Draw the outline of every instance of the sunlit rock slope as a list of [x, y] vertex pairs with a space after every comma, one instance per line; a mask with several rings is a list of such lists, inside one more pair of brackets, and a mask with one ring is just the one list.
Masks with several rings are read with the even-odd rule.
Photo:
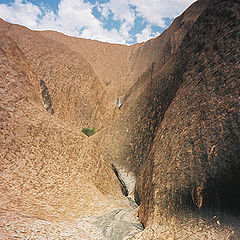
[[[145, 43], [127, 46], [75, 38], [51, 31], [38, 32], [0, 20], [0, 208], [0, 239], [136, 239], [156, 240], [163, 239], [240, 239], [240, 141], [240, 122], [239, 118], [240, 100], [240, 2], [236, 0], [198, 0], [191, 6], [160, 36]], [[95, 135], [88, 137], [82, 133], [82, 128], [95, 128]], [[114, 104], [119, 97], [120, 101], [118, 107]]]

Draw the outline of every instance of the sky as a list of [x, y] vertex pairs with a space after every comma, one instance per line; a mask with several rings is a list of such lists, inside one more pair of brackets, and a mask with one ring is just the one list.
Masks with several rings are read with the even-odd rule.
[[0, 0], [0, 18], [4, 19], [5, 21], [22, 25], [34, 30], [54, 30], [63, 33], [67, 35], [113, 43], [119, 43], [128, 45], [144, 41], [157, 36], [169, 26], [175, 17], [179, 15], [196, 0]]

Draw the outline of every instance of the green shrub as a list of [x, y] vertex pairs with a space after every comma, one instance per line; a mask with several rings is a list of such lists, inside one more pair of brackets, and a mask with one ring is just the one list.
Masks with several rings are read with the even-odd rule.
[[84, 128], [83, 127], [82, 132], [89, 137], [96, 133], [96, 132], [95, 128]]

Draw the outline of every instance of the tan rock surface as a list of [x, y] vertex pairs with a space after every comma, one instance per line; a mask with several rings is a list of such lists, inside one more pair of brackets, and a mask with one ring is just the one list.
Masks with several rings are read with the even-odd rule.
[[158, 37], [154, 39], [150, 40], [145, 43], [137, 44], [130, 46], [115, 44], [104, 43], [93, 40], [81, 39], [74, 37], [70, 37], [60, 33], [52, 31], [46, 31], [40, 32], [42, 35], [55, 41], [62, 43], [70, 49], [80, 54], [89, 62], [97, 76], [106, 84], [109, 94], [114, 103], [118, 97], [121, 97], [121, 102], [125, 100], [131, 92], [131, 89], [141, 75], [150, 67], [154, 71], [159, 71], [153, 67], [155, 66], [164, 65], [172, 54], [176, 52], [186, 33], [191, 27], [203, 10], [207, 1], [201, 3], [194, 6], [179, 17], [175, 19], [171, 27]]
[[[144, 43], [128, 47], [69, 37], [51, 31], [35, 32], [23, 27], [0, 21], [0, 159], [0, 239], [109, 239], [113, 240], [132, 239], [158, 240], [163, 239], [239, 239], [240, 154], [239, 103], [239, 65], [240, 57], [239, 46], [240, 6], [237, 0], [199, 0], [173, 22], [172, 26], [159, 37]], [[101, 130], [89, 139], [80, 130], [86, 126]], [[124, 104], [119, 109], [114, 106], [114, 102], [119, 95]]]
[[46, 37], [62, 43], [68, 47], [72, 50], [82, 55], [91, 65], [93, 69], [96, 74], [106, 85], [110, 95], [113, 102], [115, 101], [117, 97], [121, 97], [125, 95], [131, 86], [135, 83], [137, 79], [133, 79], [130, 75], [132, 71], [132, 66], [135, 60], [132, 57], [137, 50], [141, 44], [130, 46], [114, 44], [105, 43], [93, 40], [81, 39], [74, 37], [70, 37], [63, 34], [52, 31], [44, 31], [40, 33]]
[[[12, 39], [2, 33], [1, 37], [0, 60], [1, 70], [0, 74], [1, 84], [0, 92], [1, 96], [0, 117], [1, 131], [0, 144], [1, 148], [0, 183], [1, 234], [6, 239], [16, 239], [18, 234], [23, 239], [65, 239], [68, 233], [74, 239], [78, 239], [83, 236], [87, 239], [95, 239], [98, 234], [97, 225], [93, 226], [93, 223], [89, 223], [90, 229], [83, 229], [88, 225], [87, 221], [80, 221], [84, 218], [96, 218], [116, 209], [129, 208], [129, 202], [122, 196], [120, 185], [109, 164], [102, 159], [95, 145], [81, 131], [49, 113], [44, 109], [37, 77], [33, 74], [24, 54]], [[25, 224], [27, 229], [26, 234], [21, 227]], [[79, 226], [76, 219], [81, 222]], [[58, 234], [59, 230], [63, 236]], [[71, 224], [72, 220], [76, 223]]]
[[41, 80], [44, 81], [49, 90], [55, 115], [63, 120], [80, 128], [84, 126], [94, 127], [99, 129], [106, 124], [113, 116], [113, 112], [114, 104], [109, 101], [109, 97], [106, 91], [105, 85], [97, 78], [88, 62], [83, 57], [77, 53], [72, 51], [62, 44], [48, 39], [42, 36], [40, 33], [32, 31], [24, 27], [16, 25], [11, 25], [1, 21], [0, 24], [0, 31], [14, 40], [23, 53], [29, 63], [33, 73], [38, 77], [39, 85]]

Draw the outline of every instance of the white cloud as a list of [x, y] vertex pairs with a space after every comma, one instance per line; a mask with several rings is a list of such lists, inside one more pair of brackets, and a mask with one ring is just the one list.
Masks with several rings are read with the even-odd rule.
[[[109, 42], [120, 43], [126, 43], [126, 40], [128, 40], [128, 36], [120, 31], [119, 32], [115, 29], [109, 30], [103, 28], [103, 23], [92, 14], [92, 9], [96, 6], [91, 4], [83, 2], [83, 0], [62, 0], [58, 7], [58, 15], [54, 23], [57, 27], [57, 30], [66, 33], [66, 34], [76, 36]], [[42, 19], [45, 20], [45, 17]]]
[[113, 13], [114, 14], [114, 18], [115, 20], [119, 20], [123, 22], [125, 22], [130, 25], [133, 25], [134, 23], [135, 17], [135, 13], [130, 7], [128, 0], [121, 0], [123, 1], [115, 0], [110, 0], [110, 1], [101, 5], [103, 13], [105, 16], [106, 18], [109, 13]]
[[79, 33], [80, 29], [85, 28], [83, 29], [88, 29], [92, 32], [98, 32], [102, 30], [101, 22], [96, 18], [92, 15], [92, 10], [93, 6], [87, 3], [85, 3], [81, 0], [62, 0], [59, 5], [58, 8], [59, 8], [58, 13], [57, 21], [56, 21], [59, 27], [60, 28], [66, 33], [72, 35], [79, 35]]
[[131, 27], [134, 23], [136, 15], [133, 10], [130, 6], [134, 6], [136, 9], [137, 15], [143, 17], [148, 23], [156, 25], [160, 27], [166, 27], [166, 22], [165, 24], [164, 18], [174, 18], [180, 14], [191, 4], [197, 0], [120, 0], [122, 1], [116, 0], [110, 0], [109, 2], [101, 5], [102, 9], [102, 12], [106, 17], [108, 13], [112, 12], [116, 20], [126, 21]]
[[130, 36], [129, 32], [134, 25], [135, 20], [136, 16], [135, 12], [131, 9], [129, 4], [128, 1], [110, 0], [109, 2], [102, 4], [101, 4], [99, 9], [104, 17], [107, 18], [111, 16], [112, 13], [113, 15], [113, 19], [117, 21], [120, 21], [121, 25], [119, 31], [119, 35], [126, 41], [131, 41], [132, 37]]
[[150, 25], [147, 25], [146, 28], [143, 29], [141, 33], [136, 34], [137, 42], [144, 42], [150, 39], [151, 38], [158, 36], [160, 34], [158, 33], [159, 32], [153, 33]]
[[20, 0], [16, 0], [13, 4], [9, 6], [5, 4], [0, 4], [0, 17], [10, 22], [15, 23], [21, 24], [32, 28], [37, 26], [37, 22], [39, 18], [39, 17], [42, 13], [40, 9], [36, 6], [29, 2], [24, 3], [24, 2]]
[[[27, 26], [32, 29], [44, 30], [49, 29], [59, 31], [69, 35], [76, 36], [110, 42], [119, 43], [126, 43], [133, 40], [134, 37], [130, 31], [134, 28], [136, 18], [140, 16], [144, 19], [148, 26], [140, 33], [137, 33], [135, 36], [138, 42], [145, 41], [159, 33], [153, 33], [151, 29], [151, 25], [156, 25], [162, 27], [166, 26], [164, 18], [173, 18], [180, 14], [181, 12], [195, 0], [113, 0], [109, 0], [109, 2], [102, 4], [97, 3], [93, 4], [87, 3], [82, 0], [61, 0], [58, 6], [58, 11], [56, 14], [51, 10], [44, 8], [43, 6], [39, 7], [26, 0], [15, 0], [15, 2], [8, 4], [0, 4], [0, 17], [7, 21]], [[120, 25], [119, 29], [115, 28], [109, 29], [104, 28], [104, 23], [102, 22], [111, 16], [114, 20], [119, 21]], [[96, 18], [92, 12], [94, 7], [97, 7], [102, 14], [102, 18]]]
[[129, 2], [135, 6], [137, 11], [139, 15], [146, 19], [148, 23], [156, 25], [161, 27], [165, 27], [166, 25], [163, 19], [166, 18], [174, 18], [184, 11], [190, 4], [196, 1], [197, 0], [128, 0]]

